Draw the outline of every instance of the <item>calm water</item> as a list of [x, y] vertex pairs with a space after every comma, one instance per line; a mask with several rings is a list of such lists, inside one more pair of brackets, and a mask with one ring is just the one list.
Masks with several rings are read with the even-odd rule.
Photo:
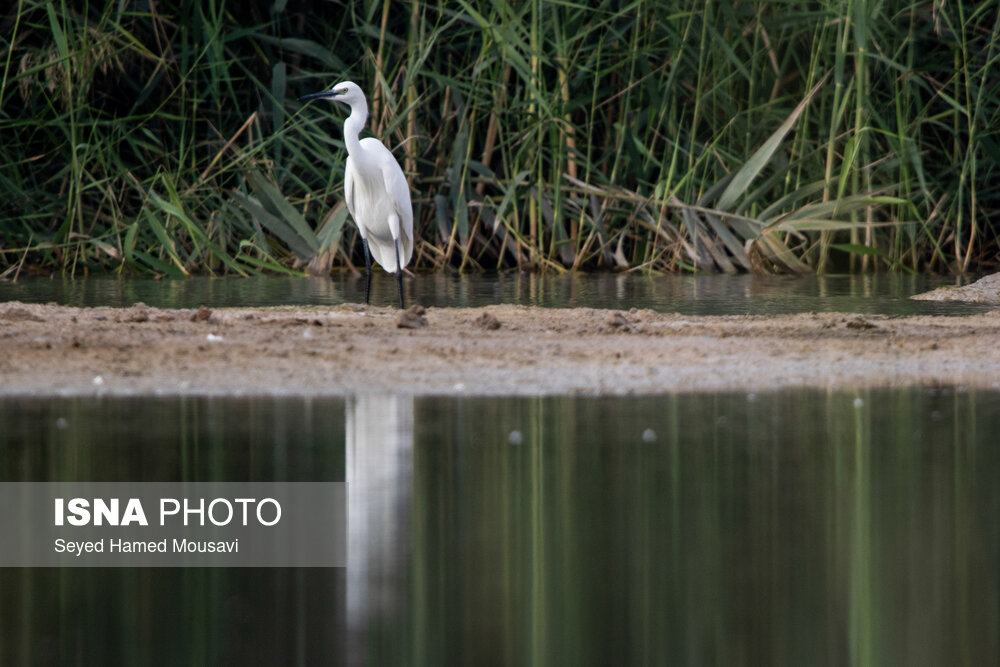
[[[552, 307], [643, 308], [688, 314], [776, 314], [819, 311], [855, 312], [898, 315], [921, 314], [963, 315], [990, 310], [985, 305], [912, 301], [909, 296], [955, 282], [959, 279], [923, 275], [779, 276], [659, 276], [595, 274], [548, 276], [528, 274], [444, 276], [422, 274], [407, 282], [408, 300], [427, 306], [478, 306], [507, 303]], [[141, 301], [150, 306], [184, 308], [207, 306], [335, 305], [346, 302], [363, 302], [364, 279], [341, 275], [331, 278], [214, 278], [198, 277], [182, 280], [120, 279], [103, 277], [82, 279], [23, 279], [18, 282], [0, 281], [0, 301], [49, 302], [78, 306], [128, 306]], [[396, 285], [392, 276], [377, 273], [373, 282], [372, 303], [378, 305], [396, 304]]]
[[986, 665], [1000, 662], [1000, 484], [1000, 393], [946, 388], [873, 391], [810, 391], [627, 398], [448, 399], [377, 395], [345, 399], [0, 399], [0, 479], [8, 481], [248, 480], [349, 481], [349, 566], [346, 570], [0, 570], [0, 664], [168, 664], [607, 665], [616, 664], [921, 665]]

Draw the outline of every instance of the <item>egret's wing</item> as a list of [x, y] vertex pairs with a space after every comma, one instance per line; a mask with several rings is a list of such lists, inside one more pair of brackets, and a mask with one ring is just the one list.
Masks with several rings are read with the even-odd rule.
[[350, 156], [348, 156], [345, 166], [344, 194], [347, 207], [352, 217], [356, 220], [354, 202], [354, 167]]
[[413, 215], [409, 188], [402, 169], [386, 148], [387, 159], [382, 168], [382, 173], [386, 191], [392, 199], [396, 212], [400, 219], [400, 225], [401, 233], [411, 242], [413, 238]]

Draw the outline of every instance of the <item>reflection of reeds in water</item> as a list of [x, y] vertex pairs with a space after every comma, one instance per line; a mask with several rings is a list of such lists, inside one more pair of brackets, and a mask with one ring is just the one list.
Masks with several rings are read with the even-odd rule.
[[847, 267], [972, 271], [995, 255], [996, 241], [990, 221], [1000, 209], [994, 129], [1000, 125], [996, 64], [1000, 46], [1000, 21], [989, 2], [878, 3], [869, 1], [798, 3], [699, 3], [677, 0], [631, 3], [411, 3], [402, 11], [391, 3], [254, 3], [159, 12], [119, 3], [92, 3], [81, 11], [63, 12], [40, 0], [22, 0], [7, 16], [0, 88], [0, 161], [0, 274], [32, 267], [75, 271], [122, 266], [146, 273], [301, 271], [320, 273], [361, 260], [360, 244], [340, 202], [344, 160], [337, 112], [295, 100], [340, 78], [352, 78], [370, 92], [371, 130], [390, 146], [405, 167], [415, 194], [418, 268], [492, 268], [807, 271]]
[[327, 664], [344, 653], [340, 602], [348, 598], [349, 657], [363, 664], [547, 664], [992, 665], [1000, 663], [1000, 583], [997, 572], [1000, 457], [998, 392], [915, 389], [609, 398], [456, 398], [358, 397], [342, 410], [339, 401], [185, 399], [178, 401], [0, 399], [0, 479], [180, 477], [197, 481], [220, 476], [262, 478], [331, 479], [341, 471], [341, 436], [346, 430], [351, 491], [349, 569], [68, 570], [0, 568], [0, 664]]
[[[0, 665], [56, 665], [337, 664], [344, 651], [344, 569], [324, 568], [0, 568]], [[0, 481], [343, 481], [343, 402], [335, 399], [157, 397], [153, 398], [0, 398]]]
[[[396, 661], [417, 664], [829, 664], [994, 664], [1000, 655], [996, 629], [1000, 588], [993, 563], [1000, 541], [991, 526], [1000, 497], [992, 480], [1000, 468], [1000, 453], [983, 430], [1000, 428], [1000, 413], [988, 408], [996, 394], [935, 396], [916, 388], [891, 391], [823, 392], [612, 399], [487, 399], [454, 403], [449, 411], [432, 401], [418, 402], [413, 481], [412, 575], [408, 613], [383, 641], [399, 650]], [[524, 440], [515, 446], [506, 437], [517, 428]]]
[[363, 655], [372, 644], [381, 623], [402, 613], [406, 605], [406, 581], [409, 565], [409, 523], [412, 486], [412, 458], [414, 415], [412, 396], [364, 394], [346, 400], [346, 468], [348, 487], [348, 534], [347, 611], [352, 655]]

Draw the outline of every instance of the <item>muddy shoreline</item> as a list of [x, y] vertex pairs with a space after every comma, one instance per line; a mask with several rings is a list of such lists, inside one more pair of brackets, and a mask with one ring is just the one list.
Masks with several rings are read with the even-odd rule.
[[367, 392], [458, 395], [649, 394], [692, 391], [754, 391], [790, 387], [841, 388], [941, 384], [1000, 389], [1000, 311], [965, 317], [900, 317], [829, 313], [782, 316], [690, 316], [641, 310], [549, 309], [502, 305], [480, 308], [434, 308], [402, 315], [396, 309], [363, 306], [189, 309], [129, 308], [80, 308], [12, 302], [0, 304], [0, 395], [272, 395], [341, 396]]

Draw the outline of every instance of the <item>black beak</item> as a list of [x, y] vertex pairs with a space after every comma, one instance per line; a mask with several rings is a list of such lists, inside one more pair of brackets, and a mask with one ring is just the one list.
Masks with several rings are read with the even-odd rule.
[[302, 101], [306, 101], [314, 99], [320, 99], [336, 97], [337, 93], [331, 90], [326, 90], [328, 91], [323, 91], [305, 95], [299, 98], [301, 102]]

